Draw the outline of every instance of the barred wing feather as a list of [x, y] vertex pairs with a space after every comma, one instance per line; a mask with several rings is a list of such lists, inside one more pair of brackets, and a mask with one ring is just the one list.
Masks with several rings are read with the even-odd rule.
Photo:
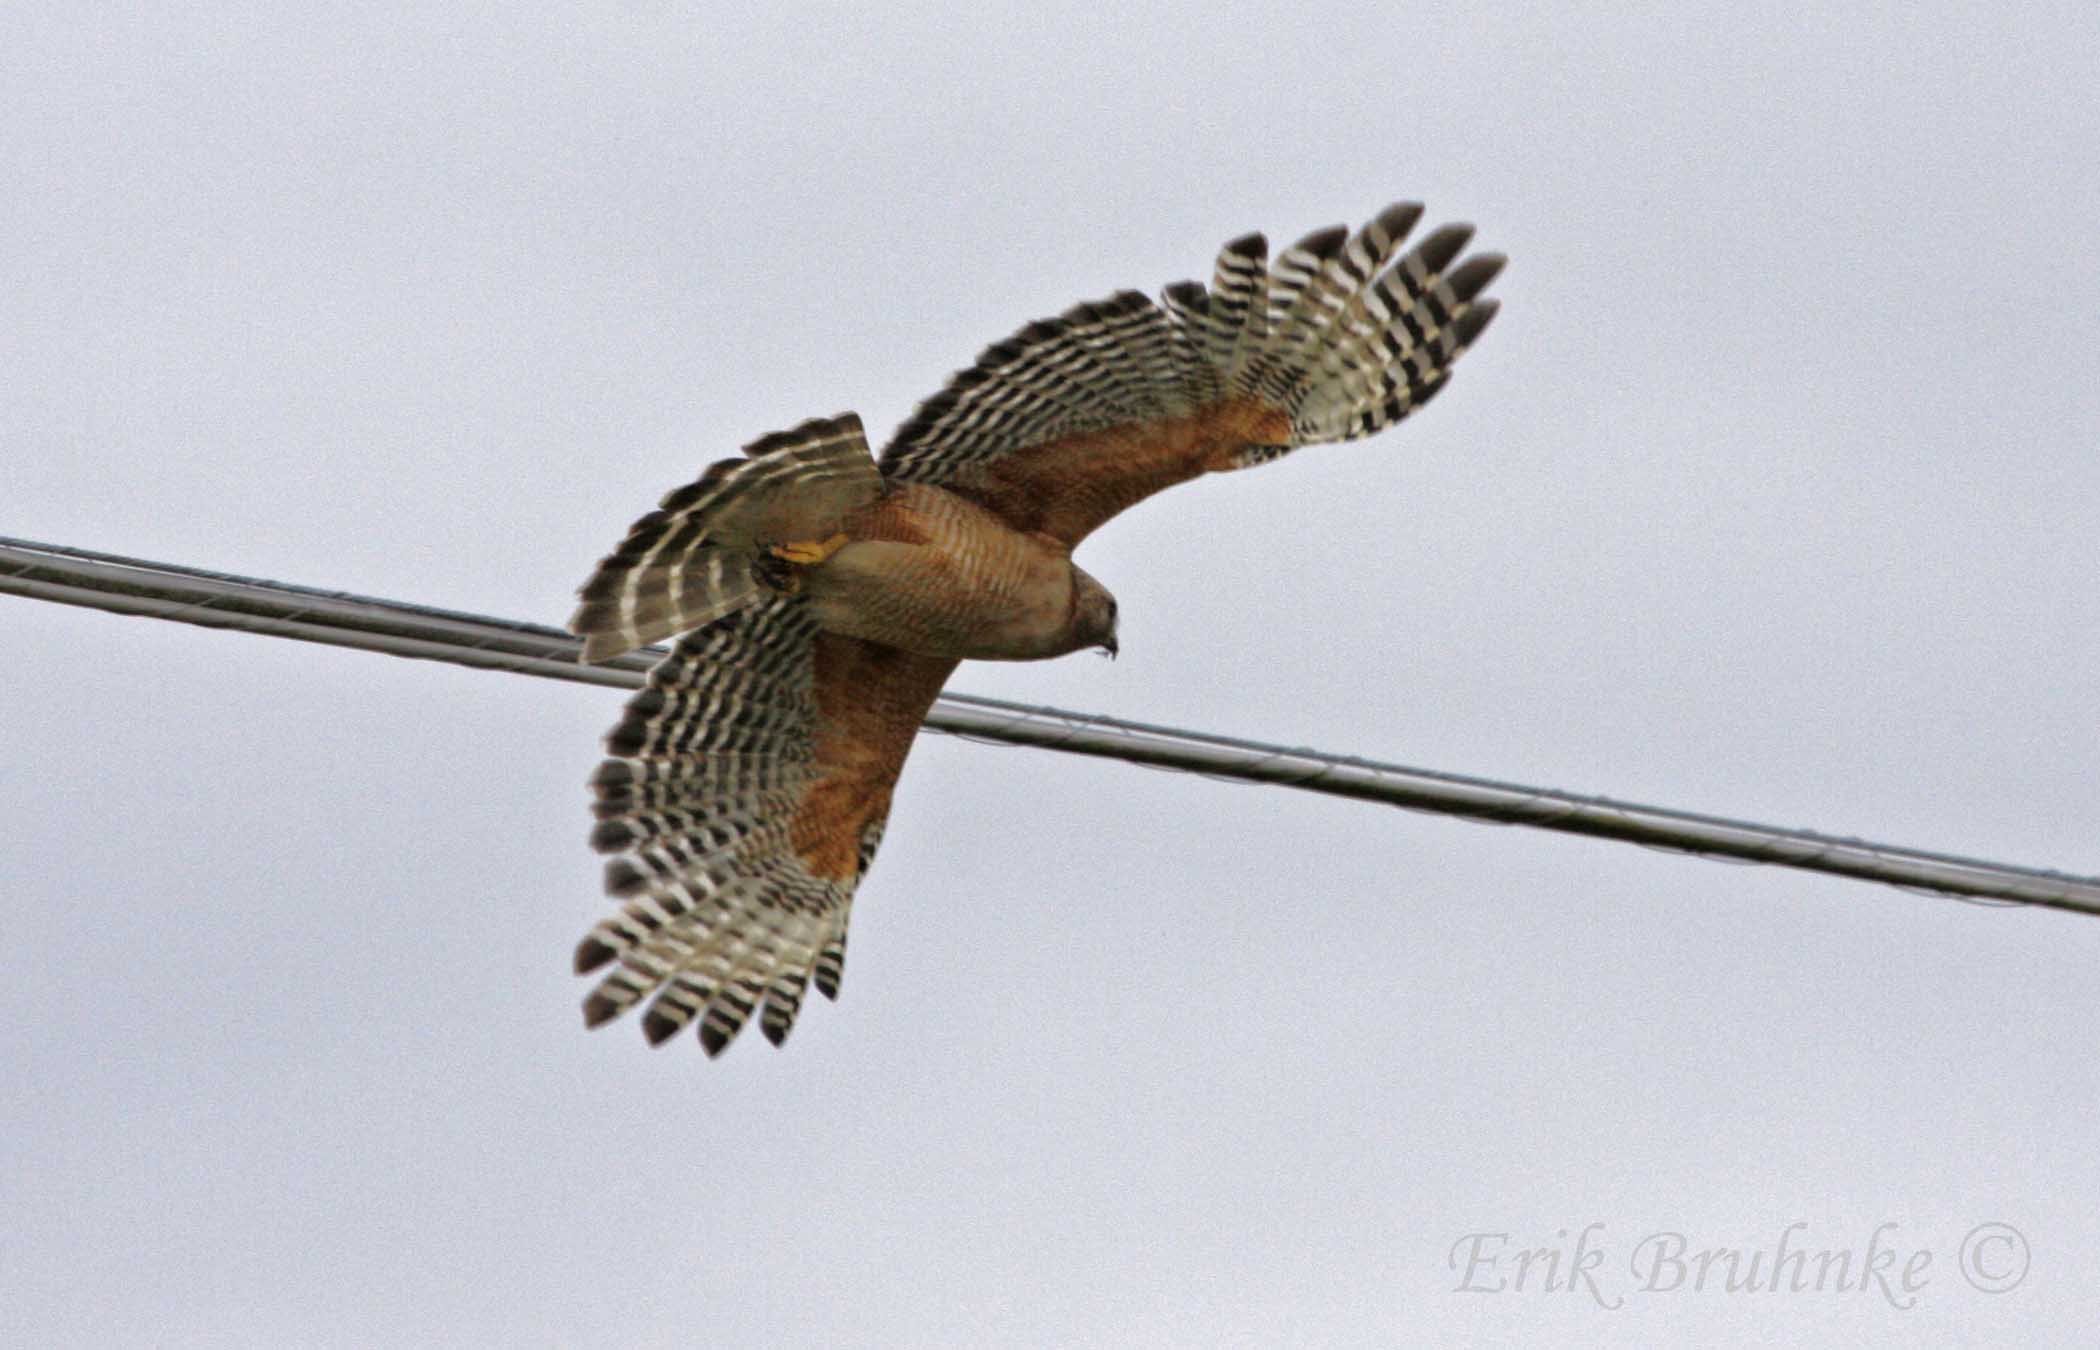
[[593, 846], [608, 854], [607, 890], [623, 903], [577, 947], [579, 974], [613, 966], [585, 1001], [586, 1023], [595, 1027], [650, 997], [642, 1028], [659, 1044], [695, 1021], [708, 1054], [719, 1054], [757, 1009], [766, 1039], [778, 1044], [789, 1034], [810, 980], [828, 997], [837, 997], [852, 895], [880, 840], [893, 787], [917, 728], [955, 663], [818, 631], [797, 598], [776, 595], [689, 635], [653, 669], [607, 741], [610, 754], [591, 781], [597, 798]]
[[1166, 287], [1162, 305], [1129, 291], [1033, 324], [992, 347], [917, 410], [881, 455], [881, 471], [889, 480], [937, 484], [988, 505], [1020, 529], [1042, 530], [1073, 545], [1114, 515], [1159, 490], [1209, 471], [1250, 467], [1307, 444], [1366, 436], [1402, 419], [1441, 390], [1454, 363], [1491, 320], [1497, 304], [1479, 296], [1504, 263], [1500, 255], [1480, 254], [1452, 267], [1472, 235], [1468, 225], [1445, 226], [1395, 258], [1423, 208], [1404, 202], [1388, 208], [1354, 234], [1340, 226], [1316, 231], [1268, 263], [1266, 241], [1256, 233], [1224, 245], [1209, 288], [1188, 281]]

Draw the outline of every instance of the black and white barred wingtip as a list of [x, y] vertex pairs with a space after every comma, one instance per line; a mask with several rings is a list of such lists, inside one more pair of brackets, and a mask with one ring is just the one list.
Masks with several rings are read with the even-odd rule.
[[593, 935], [588, 935], [579, 942], [574, 954], [573, 965], [574, 973], [578, 975], [588, 974], [606, 965], [618, 956], [617, 949]]
[[[1494, 316], [1494, 303], [1476, 299], [1506, 265], [1503, 256], [1488, 252], [1458, 262], [1475, 234], [1473, 225], [1459, 221], [1435, 228], [1402, 254], [1399, 247], [1422, 213], [1417, 203], [1395, 203], [1357, 233], [1316, 279], [1286, 282], [1295, 293], [1297, 320], [1287, 320], [1277, 338], [1240, 374], [1240, 387], [1283, 405], [1292, 416], [1293, 446], [1369, 435], [1400, 420], [1442, 390], [1454, 364]], [[1265, 446], [1242, 458], [1245, 463], [1264, 462], [1288, 450]]]
[[[802, 600], [777, 596], [684, 637], [654, 669], [606, 741], [610, 755], [592, 775], [594, 847], [606, 854], [604, 885], [619, 907], [596, 924], [575, 949], [574, 969], [599, 980], [582, 1005], [586, 1026], [601, 1026], [634, 1009], [645, 1040], [662, 1045], [692, 1026], [704, 1051], [719, 1055], [753, 1019], [768, 1042], [782, 1044], [793, 1028], [809, 983], [835, 998], [854, 881], [812, 876], [793, 849], [781, 812], [813, 782], [811, 648], [817, 631]], [[859, 862], [863, 873], [880, 837], [879, 822], [864, 826]]]
[[[831, 941], [808, 969], [779, 972], [766, 981], [743, 975], [715, 984], [705, 979], [681, 978], [675, 988], [665, 988], [643, 1008], [639, 1027], [650, 1046], [664, 1045], [692, 1025], [703, 1049], [710, 1058], [720, 1056], [756, 1014], [762, 1036], [775, 1047], [784, 1045], [795, 1025], [805, 989], [813, 984], [829, 1001], [838, 999], [843, 956], [843, 939]], [[648, 992], [644, 984], [618, 971], [583, 1000], [582, 1011], [587, 1030], [612, 1022], [641, 1002]], [[593, 937], [578, 945], [576, 967], [579, 974], [598, 969], [619, 956], [614, 949]]]
[[583, 1002], [583, 1014], [586, 1029], [594, 1029], [618, 1017], [628, 1005], [603, 992], [593, 992]]
[[1454, 332], [1461, 350], [1471, 345], [1499, 312], [1500, 302], [1494, 298], [1476, 302], [1454, 322]]
[[1425, 212], [1426, 208], [1423, 202], [1410, 200], [1391, 203], [1376, 214], [1363, 233], [1367, 240], [1382, 252], [1387, 251], [1409, 234]]
[[1470, 223], [1454, 222], [1440, 227], [1427, 236], [1417, 245], [1414, 254], [1426, 271], [1433, 274], [1443, 272], [1452, 260], [1461, 253], [1476, 232], [1476, 227]]
[[1310, 231], [1293, 245], [1287, 252], [1297, 252], [1317, 259], [1323, 262], [1338, 256], [1350, 235], [1350, 229], [1345, 225], [1337, 224]]
[[651, 1046], [660, 1046], [676, 1036], [685, 1023], [652, 1007], [644, 1013], [641, 1024], [644, 1037]]
[[1446, 281], [1455, 299], [1462, 303], [1471, 301], [1506, 267], [1507, 257], [1498, 253], [1484, 253], [1472, 256], [1447, 276]]

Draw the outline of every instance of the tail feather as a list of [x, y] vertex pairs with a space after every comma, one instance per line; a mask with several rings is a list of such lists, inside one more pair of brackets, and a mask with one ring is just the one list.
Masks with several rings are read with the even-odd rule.
[[716, 461], [699, 479], [664, 496], [658, 510], [643, 516], [579, 591], [581, 602], [569, 624], [584, 640], [583, 661], [597, 662], [718, 620], [769, 593], [753, 570], [768, 544], [827, 537], [846, 514], [878, 496], [883, 488], [857, 416], [849, 413], [768, 435], [744, 447], [744, 458]]
[[679, 544], [673, 541], [623, 568], [618, 554], [608, 558], [580, 594], [582, 601], [569, 623], [572, 631], [586, 638], [582, 659], [588, 663], [609, 659], [684, 631], [703, 626], [742, 607], [762, 591], [752, 571], [749, 552], [705, 546], [697, 536]]

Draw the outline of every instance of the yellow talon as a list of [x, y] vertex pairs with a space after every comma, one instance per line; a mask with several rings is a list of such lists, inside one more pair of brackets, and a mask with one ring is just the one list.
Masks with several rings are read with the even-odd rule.
[[842, 532], [821, 541], [794, 541], [771, 546], [770, 553], [774, 556], [794, 564], [811, 565], [822, 563], [848, 542], [848, 536]]

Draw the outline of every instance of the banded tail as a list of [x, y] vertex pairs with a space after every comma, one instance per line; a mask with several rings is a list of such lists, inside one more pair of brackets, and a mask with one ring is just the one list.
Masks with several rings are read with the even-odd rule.
[[744, 458], [716, 461], [699, 479], [664, 496], [658, 509], [640, 518], [579, 591], [581, 603], [568, 626], [584, 640], [584, 662], [605, 660], [723, 618], [768, 593], [758, 573], [770, 543], [828, 537], [847, 513], [879, 496], [883, 487], [857, 414], [848, 413], [768, 435], [744, 447]]

